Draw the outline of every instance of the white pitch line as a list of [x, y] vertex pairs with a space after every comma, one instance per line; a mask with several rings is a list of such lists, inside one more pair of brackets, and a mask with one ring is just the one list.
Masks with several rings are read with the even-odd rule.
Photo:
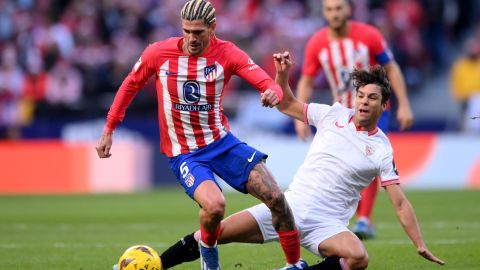
[[20, 245], [16, 244], [4, 243], [0, 243], [0, 249], [15, 249], [20, 248]]
[[[438, 229], [453, 228], [458, 228], [479, 229], [480, 227], [480, 222], [456, 221], [440, 221], [436, 222], [420, 222], [423, 229], [423, 227], [425, 227]], [[401, 227], [400, 223], [396, 222], [375, 222], [374, 224], [376, 228], [385, 228], [387, 229]]]
[[[425, 241], [428, 243], [426, 244], [445, 245], [458, 245], [463, 244], [480, 243], [480, 238], [471, 238], [467, 239], [438, 239]], [[374, 239], [367, 242], [370, 245], [412, 245], [412, 242], [410, 240], [406, 239], [383, 240]], [[254, 245], [256, 244], [244, 243], [231, 243], [226, 246], [237, 246]]]
[[[480, 239], [474, 239], [471, 238], [467, 239], [437, 239], [425, 241], [428, 243], [426, 244], [445, 245], [456, 245], [463, 244], [480, 243]], [[376, 239], [367, 242], [370, 244], [375, 245], [411, 245], [412, 243], [411, 241], [406, 239], [388, 240], [374, 240]]]
[[[113, 244], [99, 243], [75, 243], [57, 242], [50, 245], [42, 245], [43, 248], [51, 247], [61, 249], [81, 249], [94, 248], [103, 249], [111, 247], [116, 248], [120, 247], [125, 248], [134, 245], [133, 243], [117, 243]], [[427, 241], [428, 244], [443, 245], [456, 245], [476, 243], [480, 243], [480, 238], [471, 238], [467, 239], [439, 239], [431, 240]], [[411, 245], [411, 241], [407, 239], [381, 240], [374, 239], [368, 241], [368, 245]], [[30, 244], [0, 243], [0, 249], [20, 249], [24, 248], [31, 247], [33, 246]], [[155, 248], [162, 248], [167, 247], [173, 243], [156, 242], [152, 243], [144, 243]], [[254, 245], [256, 244], [238, 243], [232, 243], [227, 246], [237, 246]]]
[[[37, 230], [50, 230], [54, 229], [58, 231], [70, 231], [75, 230], [76, 232], [79, 228], [85, 230], [111, 230], [111, 224], [86, 224], [82, 225], [60, 224], [28, 224], [21, 223], [17, 224], [12, 224], [10, 225], [0, 224], [0, 230], [11, 229], [20, 231]], [[135, 230], [154, 230], [165, 226], [161, 224], [147, 223], [129, 223], [125, 224], [118, 225], [121, 229]]]

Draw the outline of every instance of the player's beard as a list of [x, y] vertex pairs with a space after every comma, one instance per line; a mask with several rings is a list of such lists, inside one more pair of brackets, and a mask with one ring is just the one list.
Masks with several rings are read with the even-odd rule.
[[186, 48], [189, 54], [193, 56], [196, 55], [200, 54], [203, 50], [203, 46], [202, 42], [198, 42], [193, 43], [194, 46], [192, 47], [192, 42], [188, 42], [186, 45]]
[[209, 44], [209, 40], [198, 40], [194, 43], [193, 44], [196, 46], [192, 47], [191, 48], [192, 42], [191, 41], [187, 41], [184, 45], [186, 49], [186, 50], [190, 55], [195, 56], [201, 54], [205, 51]]
[[340, 18], [336, 20], [337, 21], [333, 23], [329, 23], [329, 27], [335, 32], [337, 33], [341, 33], [346, 29], [347, 23], [347, 19], [345, 18]]

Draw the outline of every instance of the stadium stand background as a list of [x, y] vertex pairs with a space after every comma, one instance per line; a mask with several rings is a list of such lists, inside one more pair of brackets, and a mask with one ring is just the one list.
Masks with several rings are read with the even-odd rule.
[[[139, 57], [143, 48], [149, 43], [181, 34], [179, 14], [183, 1], [173, 0], [105, 0], [101, 1], [89, 0], [0, 0], [0, 161], [9, 161], [2, 166], [13, 170], [9, 174], [4, 172], [0, 179], [0, 192], [19, 192], [27, 186], [30, 193], [40, 189], [43, 178], [32, 180], [30, 175], [19, 174], [19, 168], [27, 163], [42, 160], [47, 163], [39, 166], [38, 170], [44, 168], [46, 180], [53, 171], [45, 169], [48, 164], [65, 168], [64, 174], [57, 174], [57, 180], [73, 182], [64, 192], [123, 191], [149, 186], [144, 184], [112, 188], [116, 182], [107, 180], [105, 171], [90, 150], [101, 133], [105, 117], [116, 90]], [[480, 2], [473, 0], [354, 0], [354, 18], [377, 26], [385, 36], [406, 77], [410, 99], [416, 120], [410, 133], [419, 134], [428, 133], [434, 145], [448, 136], [447, 141], [458, 142], [458, 136], [463, 136], [465, 100], [454, 99], [450, 89], [450, 70], [455, 60], [463, 55], [464, 41], [472, 38], [475, 44], [480, 44]], [[324, 25], [318, 0], [211, 0], [217, 11], [217, 37], [232, 41], [248, 53], [261, 66], [273, 75], [272, 53], [281, 50], [290, 50], [297, 64], [293, 69], [291, 84], [295, 85], [300, 73], [304, 45], [311, 34]], [[130, 171], [127, 181], [175, 183], [164, 159], [159, 153], [156, 96], [152, 79], [136, 98], [128, 110], [127, 117], [115, 136], [114, 155], [117, 159], [109, 163], [112, 170], [127, 163]], [[260, 107], [258, 94], [250, 86], [238, 79], [233, 79], [228, 87], [224, 104], [234, 130], [254, 146], [268, 149], [275, 144], [255, 139], [267, 136], [287, 139], [300, 151], [306, 151], [306, 145], [296, 145], [291, 121], [274, 110], [265, 110]], [[320, 75], [315, 83], [317, 100], [330, 103], [326, 79]], [[471, 175], [480, 167], [480, 157], [472, 153], [467, 160], [471, 166], [464, 170], [464, 180], [475, 182]], [[462, 144], [480, 153], [476, 133]], [[24, 179], [18, 181], [19, 190], [1, 187], [14, 179]], [[59, 151], [55, 163], [44, 157], [52, 149]], [[86, 144], [72, 151], [83, 153], [83, 159], [69, 152], [72, 144]], [[274, 159], [272, 171], [281, 168]], [[272, 148], [271, 157], [282, 155]], [[392, 121], [391, 130], [397, 131], [397, 123]], [[138, 172], [152, 171], [138, 178]], [[448, 143], [445, 150], [446, 156], [452, 146]], [[447, 162], [442, 159], [434, 168]], [[37, 159], [33, 159], [35, 151], [39, 151]], [[304, 159], [300, 152], [298, 164]], [[142, 150], [133, 151], [132, 147]]]

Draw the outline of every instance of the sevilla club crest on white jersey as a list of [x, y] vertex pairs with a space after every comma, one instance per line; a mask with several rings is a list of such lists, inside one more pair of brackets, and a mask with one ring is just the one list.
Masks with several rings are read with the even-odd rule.
[[366, 145], [365, 150], [365, 152], [366, 156], [370, 156], [373, 155], [374, 151], [372, 147], [368, 145]]

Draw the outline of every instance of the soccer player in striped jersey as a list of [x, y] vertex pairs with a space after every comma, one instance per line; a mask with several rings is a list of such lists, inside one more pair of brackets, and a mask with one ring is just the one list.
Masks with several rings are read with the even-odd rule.
[[266, 154], [249, 146], [235, 137], [230, 131], [227, 118], [224, 114], [222, 104], [225, 86], [234, 74], [247, 81], [262, 93], [268, 90], [268, 94], [261, 97], [262, 105], [272, 107], [281, 102], [283, 91], [246, 53], [230, 42], [215, 37], [216, 20], [214, 7], [206, 0], [189, 0], [181, 10], [183, 37], [175, 37], [153, 43], [146, 48], [132, 70], [121, 85], [109, 110], [103, 134], [98, 143], [96, 149], [100, 158], [107, 158], [111, 156], [112, 138], [113, 131], [123, 119], [127, 108], [137, 93], [145, 84], [150, 77], [155, 76], [158, 101], [158, 113], [161, 141], [161, 150], [169, 159], [169, 164], [186, 193], [200, 205], [199, 215], [200, 229], [200, 249], [202, 257], [201, 269], [221, 269], [218, 260], [217, 238], [222, 230], [220, 222], [224, 216], [226, 203], [222, 192], [214, 177], [214, 172], [236, 190], [253, 195], [267, 205], [272, 214], [274, 226], [285, 254], [287, 263], [293, 267], [300, 261], [299, 233], [294, 223], [293, 216], [283, 194], [265, 165]]
[[[284, 92], [284, 98], [277, 107], [282, 113], [316, 127], [317, 131], [311, 144], [304, 162], [298, 169], [285, 195], [295, 217], [296, 224], [300, 231], [302, 246], [314, 254], [325, 259], [318, 264], [304, 267], [305, 270], [362, 270], [368, 267], [368, 254], [361, 240], [347, 228], [350, 219], [354, 214], [360, 195], [361, 190], [373, 181], [374, 176], [379, 176], [404, 230], [411, 240], [420, 256], [439, 265], [444, 265], [443, 261], [432, 254], [425, 244], [412, 206], [404, 194], [399, 184], [399, 176], [394, 164], [392, 150], [389, 140], [377, 126], [378, 122], [390, 96], [390, 85], [382, 67], [378, 66], [369, 70], [356, 70], [351, 73], [356, 91], [355, 109], [348, 109], [337, 102], [332, 106], [314, 103], [306, 104], [295, 98], [288, 84], [288, 71], [291, 64], [288, 53], [274, 54], [277, 73], [276, 81], [281, 85]], [[233, 242], [261, 243], [278, 241], [268, 208], [262, 203], [229, 216], [222, 223], [223, 230], [219, 238], [219, 243], [223, 244]], [[198, 232], [186, 236], [160, 255], [165, 270], [183, 262], [199, 258], [197, 246]]]
[[[367, 68], [372, 65], [379, 64], [384, 67], [398, 101], [397, 119], [401, 130], [411, 127], [413, 118], [408, 99], [403, 75], [380, 32], [375, 28], [369, 25], [348, 19], [351, 14], [351, 5], [349, 0], [323, 0], [323, 14], [328, 26], [321, 29], [312, 36], [305, 47], [305, 51], [302, 75], [297, 86], [297, 96], [300, 101], [306, 102], [310, 101], [312, 95], [314, 80], [319, 71], [323, 71], [328, 81], [334, 101], [352, 109], [355, 101], [355, 94], [350, 75], [353, 68]], [[354, 228], [355, 233], [364, 240], [375, 236], [371, 220], [371, 215], [378, 188], [378, 178], [362, 192], [362, 198], [357, 211], [357, 223]], [[300, 121], [295, 121], [295, 129], [300, 139], [304, 140], [311, 136], [311, 128]], [[379, 123], [379, 128], [386, 133], [388, 128], [389, 109], [383, 113]]]

